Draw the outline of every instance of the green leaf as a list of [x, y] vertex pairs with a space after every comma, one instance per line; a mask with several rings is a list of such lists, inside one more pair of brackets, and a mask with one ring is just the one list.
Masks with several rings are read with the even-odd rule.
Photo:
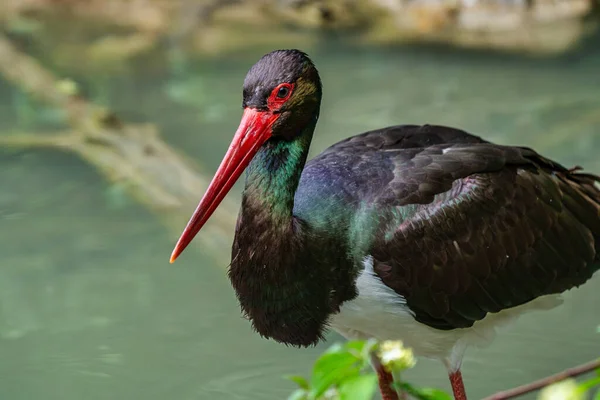
[[594, 397], [594, 400], [600, 400], [600, 391], [598, 391]]
[[308, 398], [308, 394], [306, 390], [302, 389], [296, 389], [288, 398], [288, 400], [307, 400]]
[[377, 388], [377, 376], [374, 374], [369, 374], [365, 375], [360, 375], [346, 380], [339, 386], [338, 391], [340, 396], [340, 400], [368, 400], [372, 399]]
[[345, 346], [344, 346], [346, 350], [352, 350], [358, 352], [356, 353], [361, 353], [363, 349], [365, 346], [366, 342], [364, 341], [354, 340], [356, 341], [350, 341], [346, 342]]
[[441, 390], [432, 388], [417, 388], [405, 382], [401, 382], [393, 384], [398, 388], [406, 392], [412, 396], [420, 400], [453, 400], [453, 397], [447, 393]]
[[595, 377], [590, 379], [589, 379], [578, 384], [578, 388], [577, 388], [580, 393], [585, 393], [591, 389], [599, 385], [600, 385], [600, 377]]
[[296, 383], [300, 388], [308, 390], [309, 388], [309, 384], [307, 380], [303, 377], [298, 375], [289, 375], [284, 377], [287, 379], [292, 381]]
[[452, 396], [445, 392], [441, 390], [433, 388], [422, 388], [418, 390], [421, 397], [421, 399], [434, 400], [452, 400]]
[[322, 395], [331, 385], [340, 383], [346, 379], [358, 375], [360, 371], [360, 359], [354, 355], [346, 351], [328, 352], [321, 356], [316, 362], [313, 368], [313, 373], [310, 380], [310, 384], [311, 388], [310, 395], [316, 398]]
[[375, 339], [371, 339], [366, 341], [351, 341], [347, 342], [345, 346], [348, 351], [353, 354], [359, 359], [361, 364], [360, 367], [361, 370], [371, 370], [371, 364], [370, 364], [372, 352], [377, 348], [378, 343]]

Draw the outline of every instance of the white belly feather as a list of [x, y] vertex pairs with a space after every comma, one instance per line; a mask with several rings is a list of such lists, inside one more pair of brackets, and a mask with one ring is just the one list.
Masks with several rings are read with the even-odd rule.
[[434, 329], [416, 321], [405, 303], [405, 299], [384, 284], [374, 272], [372, 258], [368, 256], [364, 262], [364, 269], [357, 279], [358, 297], [343, 304], [339, 313], [333, 316], [330, 322], [331, 327], [347, 339], [360, 339], [375, 338], [381, 340], [401, 340], [418, 355], [442, 360], [452, 370], [459, 369], [466, 346], [487, 346], [495, 336], [496, 329], [506, 324], [527, 311], [553, 308], [563, 303], [560, 295], [543, 296], [524, 305], [487, 315], [484, 319], [475, 323], [473, 327], [448, 331]]

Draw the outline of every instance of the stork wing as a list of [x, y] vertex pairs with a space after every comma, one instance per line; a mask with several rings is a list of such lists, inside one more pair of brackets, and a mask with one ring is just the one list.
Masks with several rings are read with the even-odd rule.
[[394, 167], [393, 177], [372, 201], [375, 211], [396, 215], [395, 222], [380, 229], [370, 251], [374, 261], [374, 270], [385, 284], [403, 296], [418, 321], [438, 329], [449, 329], [469, 327], [489, 313], [520, 305], [546, 294], [559, 293], [582, 284], [600, 267], [600, 191], [595, 185], [600, 177], [570, 171], [527, 148], [495, 145], [463, 132], [441, 127], [414, 127], [414, 134], [386, 132], [370, 136], [356, 137], [387, 153]]

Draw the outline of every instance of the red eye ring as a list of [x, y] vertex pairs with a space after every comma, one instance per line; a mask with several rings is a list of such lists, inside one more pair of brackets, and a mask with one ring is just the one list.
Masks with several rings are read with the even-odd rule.
[[279, 109], [290, 97], [293, 91], [294, 87], [294, 83], [281, 83], [273, 89], [267, 101], [267, 105], [270, 110], [275, 111]]

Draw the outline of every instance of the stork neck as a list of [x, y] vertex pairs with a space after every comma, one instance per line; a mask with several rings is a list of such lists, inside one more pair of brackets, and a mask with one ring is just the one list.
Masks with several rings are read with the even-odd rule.
[[291, 140], [277, 139], [271, 139], [261, 148], [247, 169], [246, 184], [243, 196], [244, 202], [252, 208], [259, 207], [263, 210], [268, 211], [274, 220], [283, 222], [292, 218], [295, 194], [306, 161], [316, 121], [316, 117], [313, 123], [309, 124], [300, 135]]
[[273, 140], [266, 144], [248, 168], [245, 188], [232, 251], [232, 259], [229, 276], [243, 311], [248, 316], [256, 330], [262, 335], [290, 345], [307, 346], [315, 343], [321, 338], [328, 317], [333, 311], [332, 302], [334, 286], [331, 266], [319, 248], [314, 248], [306, 238], [312, 233], [306, 222], [295, 217], [293, 213], [295, 194], [307, 156], [314, 126], [314, 124], [291, 141]]

